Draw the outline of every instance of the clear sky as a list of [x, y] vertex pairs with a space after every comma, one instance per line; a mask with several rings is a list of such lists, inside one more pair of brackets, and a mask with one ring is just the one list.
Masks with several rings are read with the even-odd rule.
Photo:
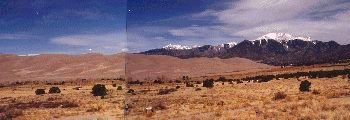
[[127, 22], [128, 30], [128, 49], [131, 51], [141, 51], [153, 48], [158, 48], [170, 44], [195, 45], [214, 44], [221, 44], [227, 42], [239, 42], [246, 39], [251, 40], [270, 32], [284, 32], [289, 33], [295, 36], [309, 36], [314, 40], [328, 41], [333, 40], [341, 44], [350, 44], [350, 0], [128, 0], [128, 9], [129, 9]]
[[197, 45], [214, 44], [220, 44], [228, 42], [239, 42], [245, 39], [251, 40], [270, 32], [285, 32], [297, 36], [309, 36], [315, 40], [327, 41], [334, 40], [341, 44], [350, 44], [350, 1], [348, 0], [0, 0], [0, 53], [30, 54], [41, 53], [57, 53], [76, 54], [91, 52], [111, 54], [123, 51], [136, 52], [162, 47], [168, 44]]
[[92, 52], [97, 52], [109, 54], [119, 52], [125, 47], [126, 35], [125, 29], [126, 23], [126, 0], [0, 0], [0, 53], [24, 54], [49, 53], [58, 53], [73, 54], [88, 53], [90, 48]]

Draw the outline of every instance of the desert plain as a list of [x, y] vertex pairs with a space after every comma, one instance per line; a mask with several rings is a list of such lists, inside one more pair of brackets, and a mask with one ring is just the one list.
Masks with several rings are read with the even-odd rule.
[[[243, 119], [336, 119], [346, 120], [350, 118], [350, 89], [349, 74], [343, 74], [332, 77], [310, 77], [306, 76], [285, 78], [273, 78], [267, 81], [249, 80], [243, 79], [248, 77], [297, 73], [297, 72], [345, 70], [350, 68], [349, 63], [323, 64], [308, 66], [272, 66], [241, 58], [224, 59], [212, 58], [200, 58], [182, 59], [166, 56], [147, 56], [134, 54], [130, 55], [113, 55], [109, 56], [89, 54], [80, 56], [54, 55], [22, 57], [7, 55], [2, 55], [0, 59], [3, 67], [1, 71], [0, 102], [0, 119], [15, 119], [22, 120], [31, 119], [35, 120], [46, 119], [114, 119], [146, 120], [151, 119], [169, 120], [167, 119], [186, 120], [193, 119], [204, 120], [215, 119], [220, 120]], [[108, 94], [101, 96], [94, 96], [91, 89], [98, 84], [105, 85]], [[300, 83], [306, 80], [311, 83], [308, 91], [300, 91]], [[213, 87], [204, 87], [204, 81], [213, 79]], [[58, 87], [61, 93], [48, 93], [51, 87]], [[45, 89], [45, 94], [36, 95], [36, 89]], [[128, 110], [124, 111], [127, 103]], [[145, 110], [149, 107], [153, 110]]]

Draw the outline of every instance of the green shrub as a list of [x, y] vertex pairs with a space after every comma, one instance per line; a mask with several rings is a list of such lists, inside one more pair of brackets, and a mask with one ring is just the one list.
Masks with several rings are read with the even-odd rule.
[[203, 82], [203, 87], [211, 88], [214, 87], [214, 80], [212, 79], [208, 79], [204, 81]]
[[136, 92], [132, 89], [130, 89], [126, 92], [129, 93], [133, 93]]
[[38, 89], [35, 91], [36, 95], [46, 94], [45, 93], [45, 89]]
[[99, 84], [97, 84], [93, 86], [92, 91], [91, 93], [95, 96], [103, 96], [107, 95], [107, 90], [105, 86], [106, 85]]
[[113, 87], [116, 87], [118, 85], [116, 84], [112, 84]]
[[305, 80], [301, 82], [300, 85], [299, 90], [302, 92], [306, 92], [310, 91], [311, 82], [310, 82], [306, 80]]
[[227, 79], [226, 78], [222, 76], [223, 77], [219, 77], [217, 80], [217, 81], [226, 82], [229, 80]]
[[122, 86], [118, 86], [117, 90], [122, 90]]
[[50, 94], [55, 93], [61, 93], [61, 89], [60, 91], [59, 87], [51, 87], [49, 90], [49, 92]]

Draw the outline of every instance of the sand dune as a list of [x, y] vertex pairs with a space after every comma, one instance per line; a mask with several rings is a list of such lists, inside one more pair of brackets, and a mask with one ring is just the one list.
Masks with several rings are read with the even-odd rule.
[[43, 55], [23, 57], [24, 56], [6, 55], [0, 55], [0, 64], [1, 68], [0, 75], [0, 81], [7, 81], [38, 80], [54, 80], [86, 78], [96, 78], [117, 77], [124, 74], [124, 54], [108, 55], [94, 54], [72, 55], [62, 55], [57, 54], [53, 55]]
[[126, 67], [127, 73], [126, 75], [134, 79], [143, 80], [148, 78], [165, 77], [172, 79], [181, 78], [179, 77], [186, 76], [195, 77], [216, 75], [219, 74], [231, 74], [235, 72], [254, 71], [259, 71], [269, 69], [274, 67], [265, 64], [257, 63], [257, 62], [242, 58], [232, 58], [228, 59], [212, 58], [199, 58], [181, 59], [174, 57], [158, 55], [150, 55], [132, 54], [128, 54], [126, 57], [127, 64]]
[[[152, 55], [130, 54], [118, 54], [112, 55], [90, 54], [76, 55], [46, 54], [48, 55], [26, 56], [27, 57], [12, 55], [0, 55], [0, 64], [1, 68], [0, 75], [0, 81], [14, 81], [37, 80], [70, 80], [86, 78], [86, 79], [113, 78], [119, 77], [125, 75], [125, 67], [127, 70], [127, 75], [135, 80], [136, 79], [143, 80], [146, 78], [154, 78], [163, 76], [174, 79], [185, 75], [193, 77], [200, 76], [207, 76], [219, 74], [230, 73], [240, 71], [257, 71], [271, 68], [271, 66], [255, 62], [247, 59], [239, 58], [224, 59], [214, 58], [201, 58], [181, 59], [168, 56]], [[126, 60], [128, 64], [124, 64]]]

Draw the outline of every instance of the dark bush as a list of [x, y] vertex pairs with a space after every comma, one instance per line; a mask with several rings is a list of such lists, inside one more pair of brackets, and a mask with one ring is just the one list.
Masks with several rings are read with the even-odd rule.
[[275, 94], [273, 98], [273, 100], [278, 100], [285, 99], [287, 95], [283, 92], [279, 92], [275, 93]]
[[202, 89], [200, 88], [196, 88], [195, 91], [200, 91]]
[[112, 84], [113, 87], [116, 87], [118, 85], [116, 84]]
[[306, 92], [310, 91], [311, 82], [310, 82], [306, 80], [305, 80], [301, 82], [300, 85], [299, 90], [302, 92]]
[[188, 80], [191, 79], [187, 76], [183, 76], [182, 79], [184, 80]]
[[95, 96], [103, 96], [107, 95], [107, 90], [105, 86], [106, 85], [99, 84], [97, 84], [93, 86], [92, 91], [91, 93]]
[[236, 83], [239, 84], [244, 82], [241, 80], [237, 80]]
[[60, 91], [59, 87], [51, 87], [49, 90], [49, 92], [50, 94], [55, 93], [61, 93], [61, 89]]
[[176, 89], [179, 89], [180, 87], [181, 86], [176, 86]]
[[203, 82], [203, 87], [211, 88], [214, 87], [214, 80], [212, 79], [208, 79], [204, 81]]
[[143, 83], [138, 80], [135, 81], [129, 81], [128, 84], [141, 84]]
[[179, 80], [175, 80], [175, 83], [181, 83], [181, 81]]
[[217, 80], [217, 81], [226, 82], [229, 80], [224, 77], [219, 77]]
[[133, 93], [136, 92], [132, 89], [130, 89], [126, 92], [129, 93]]
[[122, 86], [118, 86], [117, 90], [122, 90]]
[[35, 91], [36, 95], [40, 95], [45, 94], [45, 89], [38, 89]]
[[165, 83], [163, 81], [159, 80], [155, 80], [154, 83], [156, 83], [160, 84]]

